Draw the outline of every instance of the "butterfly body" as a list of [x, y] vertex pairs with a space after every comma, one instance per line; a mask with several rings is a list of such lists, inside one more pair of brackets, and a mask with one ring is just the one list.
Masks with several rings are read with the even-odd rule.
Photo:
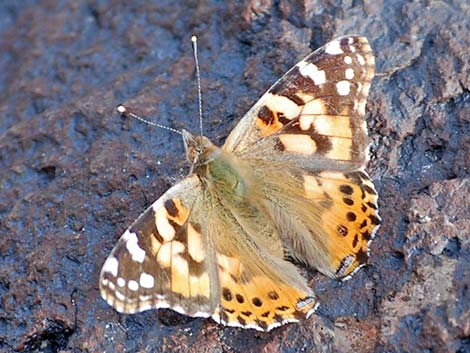
[[212, 144], [208, 139], [203, 136], [194, 136], [185, 131], [184, 136], [185, 148], [187, 152], [187, 160], [192, 164], [191, 171], [198, 176], [205, 188], [213, 193], [219, 194], [219, 198], [225, 198], [231, 200], [236, 200], [246, 197], [249, 191], [250, 185], [247, 171], [235, 157]]
[[215, 146], [207, 138], [182, 131], [186, 155], [191, 167], [190, 175], [170, 189], [139, 217], [125, 233], [103, 266], [100, 283], [102, 296], [119, 312], [132, 313], [152, 308], [168, 308], [192, 316], [209, 317], [225, 325], [265, 330], [309, 316], [319, 303], [291, 260], [304, 264], [334, 278], [347, 279], [367, 261], [369, 243], [381, 222], [377, 212], [377, 194], [364, 168], [367, 158], [367, 132], [364, 120], [366, 97], [373, 74], [373, 55], [365, 37], [337, 38], [296, 65], [263, 96], [239, 123], [222, 147]]

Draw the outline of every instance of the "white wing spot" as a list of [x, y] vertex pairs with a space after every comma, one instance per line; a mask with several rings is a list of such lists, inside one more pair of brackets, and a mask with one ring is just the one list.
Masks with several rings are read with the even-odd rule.
[[117, 283], [119, 287], [124, 287], [126, 284], [126, 280], [123, 279], [125, 278], [119, 277], [117, 279]]
[[299, 122], [300, 128], [305, 131], [309, 129], [316, 118], [317, 117], [315, 117], [311, 115], [304, 115], [300, 117]]
[[172, 242], [167, 242], [169, 243], [165, 243], [161, 246], [157, 255], [157, 260], [160, 265], [166, 268], [166, 267], [170, 267], [171, 263]]
[[170, 305], [168, 303], [164, 302], [161, 302], [159, 303], [154, 307], [158, 309], [163, 309], [170, 308]]
[[351, 64], [352, 62], [352, 58], [349, 56], [345, 56], [344, 58], [344, 62], [347, 64]]
[[315, 298], [313, 297], [309, 297], [305, 299], [297, 302], [296, 304], [296, 308], [299, 309], [301, 309], [315, 301]]
[[154, 286], [155, 281], [153, 276], [144, 272], [143, 272], [140, 277], [139, 282], [142, 287], [149, 289], [153, 288]]
[[366, 96], [368, 95], [370, 87], [370, 84], [364, 84], [363, 91], [363, 95]]
[[160, 208], [156, 208], [159, 206], [154, 205], [154, 209], [156, 216], [156, 223], [157, 229], [160, 234], [164, 239], [166, 242], [170, 242], [174, 237], [176, 233], [175, 228], [170, 224], [167, 211], [164, 207]]
[[201, 317], [206, 318], [211, 316], [211, 314], [210, 313], [198, 311], [199, 312], [194, 313], [193, 316], [196, 317]]
[[173, 310], [181, 314], [186, 314], [186, 313], [185, 309], [180, 306], [173, 306], [172, 309]]
[[306, 318], [308, 318], [316, 311], [319, 306], [319, 304], [321, 303], [317, 302], [312, 309], [310, 309], [306, 316]]
[[126, 248], [129, 252], [133, 260], [140, 263], [143, 263], [145, 258], [145, 251], [139, 247], [137, 237], [135, 233], [132, 233], [127, 230], [126, 233], [128, 233], [126, 245]]
[[298, 105], [288, 98], [286, 97], [270, 93], [267, 93], [265, 97], [266, 106], [272, 111], [283, 112], [285, 117], [288, 119], [293, 119], [297, 117], [300, 113], [302, 109]]
[[349, 68], [345, 70], [345, 78], [349, 80], [352, 80], [354, 77], [354, 70], [351, 68]]
[[114, 257], [108, 257], [103, 266], [102, 271], [105, 272], [112, 274], [115, 277], [117, 277], [118, 270], [119, 264], [118, 260]]
[[124, 294], [118, 291], [114, 291], [116, 292], [114, 293], [116, 298], [120, 301], [125, 301], [126, 298]]
[[343, 52], [343, 51], [338, 40], [334, 40], [326, 45], [325, 50], [326, 53], [332, 55], [342, 54]]
[[152, 309], [152, 305], [150, 303], [146, 303], [141, 305], [140, 304], [139, 311], [143, 311], [147, 310]]
[[324, 70], [319, 70], [317, 66], [311, 63], [307, 63], [303, 61], [298, 64], [299, 70], [302, 76], [307, 77], [313, 80], [316, 85], [320, 85], [325, 83], [326, 81], [326, 75]]
[[[357, 110], [359, 113], [360, 114], [364, 115], [366, 112], [366, 101], [361, 101], [358, 105]], [[364, 122], [365, 124], [365, 121]]]
[[133, 291], [137, 291], [139, 288], [139, 283], [134, 280], [130, 280], [128, 283], [128, 288]]
[[367, 124], [365, 120], [363, 120], [361, 126], [362, 130], [367, 134]]
[[357, 57], [356, 55], [358, 61], [360, 65], [365, 65], [365, 61], [363, 56], [359, 54], [357, 54]]
[[344, 81], [339, 81], [336, 85], [337, 91], [339, 95], [344, 96], [348, 95], [350, 92], [350, 82], [346, 81], [342, 80]]
[[187, 233], [187, 242], [188, 252], [192, 259], [197, 262], [202, 262], [205, 258], [205, 251], [203, 239], [201, 234], [195, 230], [192, 224], [188, 222]]

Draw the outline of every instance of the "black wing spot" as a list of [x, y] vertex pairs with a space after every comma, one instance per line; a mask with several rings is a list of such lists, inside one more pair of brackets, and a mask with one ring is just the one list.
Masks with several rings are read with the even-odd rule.
[[258, 114], [258, 118], [262, 120], [268, 126], [273, 124], [275, 120], [275, 117], [273, 113], [268, 107], [264, 105], [259, 111]]
[[252, 299], [252, 302], [255, 306], [260, 307], [261, 307], [263, 303], [262, 302], [260, 298], [256, 297]]
[[376, 191], [368, 185], [365, 185], [363, 186], [365, 191], [370, 194], [375, 195], [377, 195]]
[[241, 325], [245, 326], [246, 324], [246, 320], [244, 319], [239, 315], [238, 317], [237, 315], [237, 320]]
[[354, 236], [354, 237], [352, 245], [354, 249], [357, 245], [358, 241], [358, 235], [357, 232]]
[[266, 322], [262, 320], [258, 319], [254, 322], [256, 322], [256, 324], [264, 330], [266, 330], [268, 326]]
[[348, 228], [345, 226], [341, 224], [342, 225], [338, 225], [337, 228], [338, 233], [344, 237], [346, 237], [348, 234]]
[[353, 222], [355, 221], [357, 217], [355, 213], [353, 212], [348, 212], [346, 215], [346, 216], [348, 220], [348, 221]]
[[177, 216], [179, 212], [175, 204], [172, 199], [169, 199], [165, 201], [164, 206], [166, 210], [170, 216], [175, 217]]
[[371, 233], [368, 231], [366, 231], [362, 233], [363, 240], [364, 238], [367, 242], [368, 241], [372, 239]]
[[362, 264], [367, 262], [369, 257], [366, 252], [361, 249], [356, 253], [356, 260], [360, 263]]
[[339, 189], [340, 191], [341, 192], [347, 195], [352, 195], [354, 193], [354, 189], [349, 185], [340, 185]]
[[379, 218], [374, 215], [370, 215], [369, 218], [370, 219], [372, 224], [375, 225], [379, 225], [381, 223]]
[[275, 291], [271, 291], [268, 293], [268, 297], [272, 300], [275, 300], [279, 299], [279, 296], [277, 292]]
[[231, 291], [227, 288], [224, 287], [222, 290], [222, 294], [223, 298], [227, 301], [231, 301], [233, 298]]

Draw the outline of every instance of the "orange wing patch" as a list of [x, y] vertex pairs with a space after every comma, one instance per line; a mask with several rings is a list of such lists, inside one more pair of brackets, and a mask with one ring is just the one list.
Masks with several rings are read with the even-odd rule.
[[231, 326], [256, 329], [262, 331], [268, 331], [285, 323], [298, 321], [311, 315], [317, 307], [317, 301], [313, 294], [298, 290], [282, 283], [276, 282], [265, 276], [257, 275], [246, 277], [248, 274], [244, 269], [239, 259], [218, 254], [219, 278], [221, 290], [221, 301], [219, 307], [212, 316], [215, 321]]
[[[279, 150], [306, 156], [318, 154], [324, 158], [344, 162], [365, 160], [364, 151], [367, 145], [367, 133], [364, 119], [366, 100], [374, 72], [374, 58], [370, 47], [365, 38], [355, 37], [353, 38], [343, 38], [334, 42], [336, 47], [326, 46], [313, 53], [295, 66], [268, 91], [259, 102], [259, 108], [254, 112], [256, 132], [251, 132], [250, 139], [254, 141], [272, 136], [277, 136]], [[333, 59], [336, 70], [331, 69]], [[243, 146], [239, 148], [247, 148], [250, 146]]]
[[332, 273], [339, 278], [347, 278], [358, 268], [366, 263], [368, 258], [368, 244], [374, 236], [380, 222], [377, 210], [377, 194], [373, 185], [368, 176], [365, 172], [360, 171], [351, 173], [333, 172], [322, 172], [315, 175], [304, 176], [304, 187], [307, 197], [322, 204], [321, 223], [323, 229], [327, 231], [329, 243], [327, 244], [331, 258]]
[[[100, 288], [103, 298], [119, 312], [130, 313], [156, 308], [171, 308], [176, 311], [187, 315], [209, 317], [215, 306], [211, 301], [211, 283], [207, 260], [208, 250], [199, 225], [190, 221], [191, 212], [189, 207], [193, 202], [186, 200], [185, 206], [180, 197], [167, 197], [165, 195], [145, 211], [125, 233], [106, 261], [101, 273]], [[182, 188], [187, 194], [191, 192], [197, 193], [198, 183], [197, 179], [188, 179]]]

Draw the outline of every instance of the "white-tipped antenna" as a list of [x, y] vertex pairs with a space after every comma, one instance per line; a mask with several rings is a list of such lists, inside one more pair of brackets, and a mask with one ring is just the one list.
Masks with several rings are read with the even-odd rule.
[[191, 40], [193, 48], [194, 57], [196, 69], [197, 83], [198, 89], [198, 93], [199, 115], [199, 123], [201, 137], [203, 134], [203, 121], [202, 100], [201, 84], [200, 79], [200, 72], [198, 59], [197, 48], [197, 38], [194, 34], [191, 38]]
[[128, 108], [123, 105], [119, 105], [115, 108], [119, 113], [123, 115], [132, 117], [142, 122], [152, 126], [160, 128], [182, 135], [182, 132], [176, 129], [167, 126], [152, 122], [141, 117], [128, 110]]

